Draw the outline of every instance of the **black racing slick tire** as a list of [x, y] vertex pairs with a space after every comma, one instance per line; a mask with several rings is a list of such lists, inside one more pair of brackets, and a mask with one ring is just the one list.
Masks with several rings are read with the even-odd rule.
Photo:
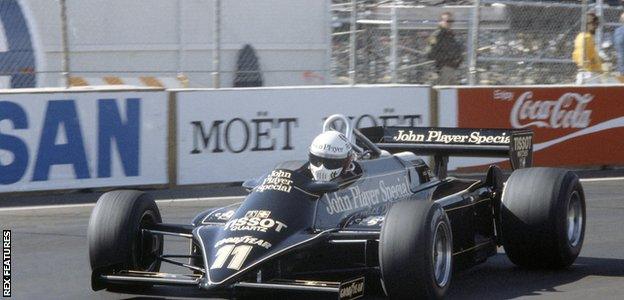
[[162, 236], [148, 233], [141, 230], [154, 224], [162, 222], [159, 210], [153, 199], [147, 194], [139, 191], [125, 190], [106, 192], [98, 200], [90, 217], [87, 234], [90, 262], [92, 270], [92, 286], [94, 290], [103, 288], [99, 275], [103, 273], [125, 270], [132, 270], [154, 272], [158, 272], [160, 267], [160, 261], [156, 258], [162, 254], [163, 248], [163, 240]]
[[422, 200], [396, 202], [387, 213], [381, 231], [379, 250], [379, 258], [384, 292], [392, 299], [439, 299], [443, 298], [450, 285], [452, 274], [452, 234], [451, 225], [446, 214], [440, 205], [434, 202]]
[[559, 269], [567, 267], [573, 263], [579, 254], [583, 243], [586, 219], [585, 196], [580, 182], [576, 174], [570, 171], [552, 168], [529, 168], [514, 171], [507, 182], [502, 195], [501, 216], [502, 243], [509, 258], [516, 265], [527, 268], [550, 269]]

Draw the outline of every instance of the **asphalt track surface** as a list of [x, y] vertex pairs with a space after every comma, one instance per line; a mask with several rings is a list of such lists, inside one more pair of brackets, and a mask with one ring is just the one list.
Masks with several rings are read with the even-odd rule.
[[[517, 268], [506, 257], [502, 249], [485, 263], [464, 272], [455, 274], [448, 295], [449, 299], [617, 299], [624, 299], [624, 178], [613, 180], [583, 182], [587, 199], [587, 225], [584, 245], [580, 256], [571, 268], [561, 271], [530, 271]], [[92, 204], [74, 204], [70, 206], [29, 208], [0, 208], [0, 229], [12, 229], [12, 285], [13, 299], [164, 299], [112, 293], [104, 291], [93, 292], [90, 288], [90, 273], [87, 250], [86, 235], [88, 221]], [[178, 223], [189, 222], [196, 212], [211, 206], [219, 206], [238, 200], [230, 196], [209, 200], [158, 201], [165, 222]], [[166, 251], [182, 253], [186, 250], [187, 243], [176, 239], [166, 239]]]

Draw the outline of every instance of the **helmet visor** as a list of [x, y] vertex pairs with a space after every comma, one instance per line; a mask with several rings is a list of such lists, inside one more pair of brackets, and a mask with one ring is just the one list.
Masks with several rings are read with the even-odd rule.
[[310, 153], [309, 156], [309, 160], [310, 164], [316, 167], [320, 167], [322, 164], [325, 168], [330, 169], [336, 169], [341, 168], [343, 167], [345, 162], [345, 158], [335, 159], [325, 158], [314, 155], [315, 154]]

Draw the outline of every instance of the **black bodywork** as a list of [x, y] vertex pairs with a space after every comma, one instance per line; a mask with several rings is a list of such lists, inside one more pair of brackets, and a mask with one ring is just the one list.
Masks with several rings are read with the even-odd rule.
[[[255, 292], [264, 289], [308, 292], [335, 293], [342, 298], [354, 298], [361, 293], [365, 283], [367, 293], [378, 291], [380, 279], [378, 252], [379, 238], [385, 215], [390, 206], [397, 201], [436, 201], [444, 208], [452, 224], [454, 266], [458, 270], [483, 262], [494, 254], [500, 243], [498, 233], [499, 210], [503, 185], [502, 171], [493, 165], [482, 180], [446, 177], [446, 163], [452, 155], [489, 156], [508, 156], [515, 168], [531, 165], [531, 132], [523, 131], [435, 128], [385, 128], [375, 127], [357, 132], [358, 144], [364, 151], [356, 162], [356, 168], [330, 183], [315, 182], [310, 178], [305, 162], [286, 162], [259, 178], [248, 181], [243, 185], [251, 191], [242, 203], [200, 212], [189, 225], [159, 224], [145, 231], [151, 234], [166, 234], [189, 239], [190, 253], [177, 262], [193, 271], [185, 275], [128, 271], [99, 275], [101, 281], [113, 283], [172, 285], [189, 285], [202, 295]], [[458, 143], [469, 138], [475, 131], [480, 136], [503, 137], [480, 143]], [[428, 138], [433, 130], [456, 137], [437, 142]], [[417, 154], [435, 156], [435, 170], [431, 169]], [[163, 255], [165, 261], [177, 263], [175, 259]], [[526, 143], [517, 146], [519, 140]]]

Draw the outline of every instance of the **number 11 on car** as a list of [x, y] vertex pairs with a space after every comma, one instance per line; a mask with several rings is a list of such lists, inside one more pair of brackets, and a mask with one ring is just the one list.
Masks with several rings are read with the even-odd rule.
[[234, 256], [233, 257], [227, 266], [227, 268], [236, 270], [240, 269], [253, 247], [249, 245], [242, 245], [238, 246], [232, 245], [226, 245], [217, 250], [217, 251], [215, 260], [210, 268], [211, 269], [215, 269], [222, 268], [230, 256]]

